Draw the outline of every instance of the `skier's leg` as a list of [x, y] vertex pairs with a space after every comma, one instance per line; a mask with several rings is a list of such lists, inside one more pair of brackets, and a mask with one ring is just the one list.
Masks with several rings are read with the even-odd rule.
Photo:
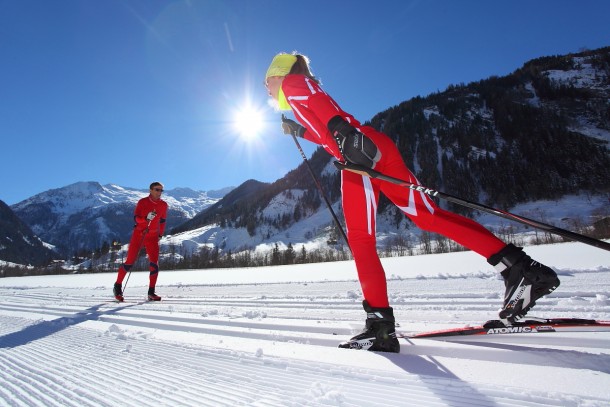
[[140, 247], [142, 240], [142, 232], [138, 231], [134, 229], [134, 231], [130, 240], [127, 256], [125, 261], [119, 268], [115, 284], [121, 285], [126, 275], [129, 271], [136, 260]]
[[[485, 257], [486, 259], [504, 248], [506, 244], [481, 225], [473, 220], [440, 208], [430, 197], [422, 192], [417, 191], [387, 182], [380, 183], [381, 192], [385, 195], [415, 223], [420, 229], [440, 234]], [[379, 165], [380, 171], [387, 175], [419, 185], [419, 181], [407, 167], [397, 149], [393, 148], [384, 150], [384, 156]]]
[[386, 352], [399, 352], [400, 346], [395, 334], [395, 322], [393, 311], [388, 302], [386, 277], [376, 249], [376, 216], [379, 193], [379, 187], [368, 178], [358, 174], [342, 172], [342, 203], [345, 217], [348, 240], [355, 262], [364, 298], [363, 307], [367, 315], [364, 331], [338, 346], [344, 348], [361, 349]]
[[364, 297], [372, 307], [388, 307], [387, 287], [385, 274], [376, 250], [376, 216], [378, 196], [378, 187], [373, 186], [370, 179], [354, 173], [342, 172], [342, 202], [349, 244], [355, 261], [358, 275]]
[[[440, 208], [424, 193], [389, 183], [383, 183], [380, 190], [422, 229], [440, 234], [447, 237], [485, 257], [502, 274], [506, 288], [503, 308], [500, 313], [500, 318], [512, 323], [521, 318], [534, 306], [537, 299], [554, 291], [560, 284], [555, 272], [548, 267], [533, 260], [519, 248], [505, 243], [475, 221]], [[420, 184], [398, 155], [390, 153], [385, 156], [383, 172], [388, 175], [417, 184]]]
[[148, 299], [152, 301], [157, 301], [161, 299], [160, 297], [156, 295], [155, 290], [159, 269], [158, 265], [159, 249], [158, 238], [155, 236], [150, 237], [152, 238], [146, 240], [146, 248], [148, 256], [149, 262], [149, 280]]

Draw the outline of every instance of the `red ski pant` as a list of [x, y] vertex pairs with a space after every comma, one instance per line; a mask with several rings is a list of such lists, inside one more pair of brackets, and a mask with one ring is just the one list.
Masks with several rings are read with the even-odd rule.
[[[443, 235], [487, 258], [500, 251], [506, 244], [477, 222], [438, 207], [426, 194], [381, 180], [342, 170], [342, 202], [346, 224], [348, 240], [354, 258], [364, 298], [371, 306], [384, 308], [389, 306], [385, 273], [376, 250], [376, 214], [380, 191], [386, 196], [421, 229]], [[383, 143], [392, 141], [385, 137], [380, 140], [375, 140], [376, 144], [381, 145], [382, 157], [375, 169], [387, 175], [418, 184], [417, 179], [406, 166], [400, 154], [393, 144], [384, 148]]]
[[149, 287], [154, 288], [156, 284], [159, 270], [158, 266], [159, 248], [158, 237], [153, 233], [146, 233], [135, 228], [130, 241], [126, 260], [123, 265], [119, 268], [116, 283], [121, 285], [127, 273], [135, 262], [142, 247], [145, 248], [149, 261], [149, 268], [150, 272], [149, 277]]

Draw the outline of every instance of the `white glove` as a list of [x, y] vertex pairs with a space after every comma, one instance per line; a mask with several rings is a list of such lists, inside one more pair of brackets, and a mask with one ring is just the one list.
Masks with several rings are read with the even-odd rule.
[[156, 213], [153, 209], [153, 211], [149, 212], [146, 217], [146, 220], [150, 222], [151, 221], [156, 217]]

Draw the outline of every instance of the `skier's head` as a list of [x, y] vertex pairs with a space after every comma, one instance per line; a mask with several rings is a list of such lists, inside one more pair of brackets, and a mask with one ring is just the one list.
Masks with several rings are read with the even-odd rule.
[[309, 60], [306, 56], [293, 52], [292, 54], [282, 53], [277, 54], [273, 59], [266, 73], [264, 82], [269, 94], [277, 103], [280, 110], [289, 110], [291, 109], [282, 90], [281, 85], [285, 76], [291, 74], [301, 74], [306, 76], [317, 82], [318, 81], [311, 72], [309, 65]]
[[297, 59], [296, 55], [284, 53], [280, 53], [275, 56], [272, 61], [267, 71], [265, 76], [265, 80], [271, 77], [283, 77], [290, 73], [292, 66], [296, 63]]
[[150, 196], [154, 201], [159, 200], [164, 190], [164, 187], [162, 183], [158, 182], [154, 182], [150, 184]]
[[150, 188], [151, 192], [153, 190], [155, 190], [155, 188], [158, 188], [160, 192], [163, 192], [164, 185], [160, 182], [154, 182], [152, 183], [151, 183], [149, 188]]

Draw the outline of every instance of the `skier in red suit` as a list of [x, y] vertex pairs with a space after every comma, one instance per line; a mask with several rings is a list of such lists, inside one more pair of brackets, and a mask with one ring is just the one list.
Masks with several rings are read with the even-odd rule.
[[155, 292], [155, 288], [159, 270], [158, 264], [159, 252], [159, 241], [163, 236], [166, 224], [168, 204], [160, 198], [164, 187], [160, 182], [153, 182], [150, 186], [150, 192], [148, 196], [139, 200], [134, 211], [134, 218], [135, 224], [130, 242], [126, 260], [120, 267], [118, 271], [117, 279], [114, 285], [113, 292], [117, 301], [123, 301], [122, 283], [125, 277], [137, 259], [140, 249], [144, 247], [148, 256], [150, 273], [149, 280], [148, 300], [153, 301], [160, 301], [161, 299]]
[[[364, 298], [363, 307], [367, 313], [366, 326], [363, 332], [340, 346], [344, 347], [392, 352], [399, 352], [399, 345], [394, 331], [395, 319], [388, 300], [385, 273], [376, 250], [376, 212], [380, 192], [385, 195], [421, 229], [443, 235], [483, 256], [502, 273], [505, 283], [505, 301], [499, 317], [508, 325], [523, 317], [535, 304], [537, 299], [553, 291], [560, 284], [556, 274], [552, 269], [532, 260], [518, 247], [503, 242], [475, 221], [440, 208], [424, 193], [348, 171], [342, 171], [342, 202], [349, 244], [354, 258]], [[407, 167], [392, 139], [371, 127], [364, 126], [351, 115], [343, 110], [322, 88], [311, 72], [308, 58], [302, 55], [280, 53], [273, 58], [265, 77], [265, 86], [280, 110], [291, 110], [299, 123], [282, 116], [282, 126], [284, 133], [302, 137], [321, 146], [339, 161], [363, 165], [390, 176], [418, 184], [418, 180]]]

